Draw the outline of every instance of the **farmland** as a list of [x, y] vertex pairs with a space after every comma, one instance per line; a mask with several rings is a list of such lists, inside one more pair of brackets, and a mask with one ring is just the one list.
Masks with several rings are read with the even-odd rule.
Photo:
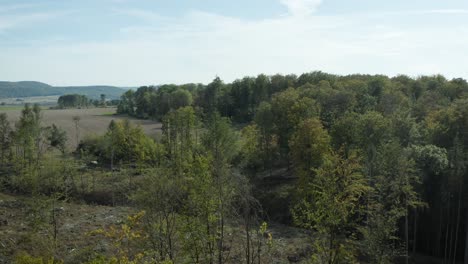
[[[119, 120], [130, 119], [133, 124], [140, 125], [148, 136], [156, 138], [161, 129], [161, 124], [157, 122], [149, 120], [140, 120], [122, 115], [123, 116], [115, 116], [116, 108], [90, 108], [88, 109], [71, 109], [53, 110], [45, 109], [42, 111], [43, 121], [43, 125], [48, 126], [54, 124], [66, 131], [68, 138], [68, 146], [74, 148], [77, 144], [76, 140], [77, 132], [79, 137], [81, 139], [88, 135], [96, 134], [97, 135], [105, 133], [111, 120]], [[5, 112], [7, 115], [9, 120], [12, 124], [19, 120], [21, 113], [21, 108], [17, 107], [6, 107], [4, 108], [0, 108], [0, 113]], [[73, 119], [76, 116], [80, 117], [78, 124], [78, 132], [76, 129]]]
[[[54, 105], [56, 104], [59, 97], [58, 95], [54, 95], [50, 96], [35, 96], [18, 98], [14, 97], [6, 98], [0, 98], [0, 104], [4, 104], [10, 106], [21, 106], [26, 103], [34, 104], [35, 103], [42, 105]], [[0, 108], [1, 112], [2, 108]]]

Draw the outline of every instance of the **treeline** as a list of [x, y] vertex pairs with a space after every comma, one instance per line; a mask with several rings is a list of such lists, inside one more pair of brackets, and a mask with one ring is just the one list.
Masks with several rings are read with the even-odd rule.
[[177, 109], [181, 107], [193, 105], [193, 94], [202, 86], [193, 84], [179, 86], [175, 85], [163, 85], [157, 88], [153, 86], [147, 87], [140, 87], [137, 91], [129, 90], [122, 95], [117, 110], [117, 114], [126, 114], [140, 118], [145, 118], [160, 119], [172, 109]]
[[105, 93], [100, 95], [100, 100], [96, 100], [90, 99], [87, 96], [78, 94], [67, 94], [59, 97], [57, 103], [57, 107], [55, 107], [59, 109], [72, 108], [86, 108], [92, 106], [96, 107], [117, 106], [120, 102], [119, 100], [115, 100], [107, 101]]
[[[287, 196], [275, 194], [259, 198], [265, 207], [271, 203], [287, 205], [281, 207], [282, 213], [287, 214], [286, 208], [292, 208], [290, 219], [297, 225], [323, 232], [322, 236], [332, 248], [323, 248], [331, 256], [346, 248], [343, 243], [354, 237], [359, 237], [373, 263], [388, 262], [396, 256], [403, 256], [410, 251], [443, 258], [447, 261], [468, 259], [465, 239], [468, 217], [468, 202], [464, 191], [467, 180], [466, 168], [468, 140], [467, 134], [468, 118], [468, 85], [465, 79], [447, 79], [441, 75], [412, 78], [402, 75], [391, 78], [386, 76], [357, 75], [341, 76], [319, 72], [313, 72], [300, 75], [283, 75], [248, 77], [227, 84], [216, 78], [209, 84], [166, 85], [159, 87], [142, 87], [135, 92], [124, 95], [119, 106], [120, 112], [140, 117], [158, 119], [181, 106], [191, 105], [202, 117], [217, 112], [237, 123], [250, 124], [242, 129], [242, 147], [244, 155], [243, 171], [253, 179], [255, 188], [262, 190], [262, 184], [269, 185], [267, 178], [278, 178], [278, 170], [288, 168], [279, 178], [297, 177], [297, 186], [288, 190]], [[182, 93], [183, 105], [175, 97], [175, 91]], [[279, 207], [272, 207], [269, 213], [274, 215]], [[331, 221], [322, 227], [318, 221]], [[340, 215], [339, 209], [352, 214]], [[339, 194], [347, 194], [340, 201]], [[323, 204], [316, 204], [324, 197]], [[329, 196], [317, 198], [317, 194]], [[326, 182], [333, 178], [334, 183]]]
[[70, 94], [81, 94], [93, 99], [99, 99], [100, 94], [105, 94], [112, 100], [119, 98], [127, 88], [122, 87], [122, 88], [110, 86], [80, 86], [60, 87], [48, 85], [49, 84], [33, 81], [26, 81], [14, 82], [0, 81], [0, 98], [30, 97], [41, 96], [52, 96]]
[[86, 96], [77, 94], [70, 94], [66, 95], [63, 95], [59, 97], [57, 103], [59, 108], [78, 108], [87, 107], [91, 105], [91, 100], [89, 100]]

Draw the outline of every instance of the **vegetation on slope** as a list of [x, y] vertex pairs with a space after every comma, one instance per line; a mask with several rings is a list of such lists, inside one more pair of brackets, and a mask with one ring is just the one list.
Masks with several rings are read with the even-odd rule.
[[[301, 75], [247, 77], [227, 84], [217, 78], [207, 85], [166, 85], [159, 87], [145, 87], [125, 93], [118, 108], [119, 112], [143, 118], [160, 119], [163, 123], [161, 138], [155, 141], [127, 122], [111, 122], [105, 135], [83, 139], [73, 155], [61, 150], [63, 134], [58, 128], [43, 128], [37, 107], [25, 109], [21, 118], [14, 128], [0, 118], [3, 137], [1, 141], [2, 182], [5, 189], [33, 196], [44, 195], [52, 199], [47, 208], [55, 209], [54, 199], [86, 200], [113, 205], [131, 205], [140, 213], [130, 216], [127, 222], [98, 230], [93, 234], [113, 240], [113, 247], [98, 256], [91, 254], [85, 257], [93, 263], [145, 263], [262, 263], [308, 261], [315, 263], [392, 263], [400, 259], [408, 261], [418, 253], [443, 258], [446, 263], [464, 259], [465, 250], [466, 216], [468, 205], [465, 199], [467, 147], [468, 83], [461, 79], [446, 80], [443, 76], [425, 76], [417, 78], [358, 75], [342, 76], [314, 72]], [[302, 234], [308, 236], [306, 253], [287, 257], [275, 255], [271, 249], [276, 237], [267, 230], [270, 218], [300, 228]], [[60, 255], [51, 250], [49, 256], [30, 251], [31, 256], [44, 258]], [[61, 238], [53, 235], [52, 246]]]
[[13, 98], [22, 97], [45, 96], [57, 95], [74, 94], [80, 94], [93, 99], [99, 99], [101, 94], [106, 94], [109, 99], [118, 99], [125, 91], [125, 89], [112, 86], [79, 86], [61, 87], [51, 86], [44, 83], [31, 81], [11, 82], [0, 81], [0, 98]]

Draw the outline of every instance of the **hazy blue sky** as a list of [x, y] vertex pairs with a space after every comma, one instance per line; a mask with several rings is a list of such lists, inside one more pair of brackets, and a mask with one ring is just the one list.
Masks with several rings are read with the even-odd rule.
[[407, 74], [413, 76], [442, 73], [447, 76], [468, 78], [468, 1], [462, 0], [202, 0], [0, 0], [0, 80], [36, 80], [58, 85], [106, 84], [128, 86], [168, 83], [200, 82], [207, 83], [217, 75], [227, 81], [247, 75], [283, 73], [300, 73], [317, 70], [341, 74], [359, 73]]

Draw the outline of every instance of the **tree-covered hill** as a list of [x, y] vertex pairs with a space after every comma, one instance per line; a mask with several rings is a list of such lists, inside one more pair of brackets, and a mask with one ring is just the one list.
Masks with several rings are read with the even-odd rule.
[[[96, 261], [86, 262], [74, 257], [74, 263], [129, 263], [183, 263], [334, 263], [456, 263], [468, 259], [468, 82], [462, 78], [448, 79], [441, 75], [412, 78], [407, 76], [359, 75], [340, 76], [321, 72], [312, 72], [299, 75], [282, 75], [247, 77], [227, 83], [217, 77], [208, 84], [146, 86], [124, 92], [117, 108], [118, 114], [162, 121], [161, 134], [153, 139], [128, 120], [110, 122], [106, 133], [89, 137], [76, 136], [77, 149], [67, 149], [67, 134], [58, 125], [44, 126], [40, 107], [26, 104], [14, 126], [10, 125], [6, 113], [0, 113], [0, 186], [10, 193], [29, 195], [39, 202], [33, 207], [44, 216], [40, 233], [45, 246], [35, 243], [34, 228], [26, 239], [0, 238], [0, 243], [15, 249], [26, 249], [25, 261], [15, 263], [33, 263], [30, 258], [48, 259], [47, 250], [61, 244], [68, 233], [57, 231], [66, 215], [60, 215], [57, 203], [66, 200], [116, 206], [130, 206], [140, 212], [118, 225], [96, 230], [96, 239], [111, 239], [115, 248], [104, 250], [97, 256], [83, 251], [82, 259]], [[285, 256], [275, 251], [282, 239], [270, 226], [278, 223], [294, 228], [308, 239], [296, 242], [297, 250], [284, 246]], [[70, 249], [57, 247], [56, 251], [66, 256]], [[76, 131], [85, 124], [73, 118]], [[8, 256], [19, 256], [20, 250], [13, 250]], [[83, 248], [96, 248], [91, 240]], [[31, 226], [39, 220], [26, 219]], [[432, 260], [419, 261], [421, 255]]]
[[101, 94], [105, 94], [108, 99], [118, 99], [126, 89], [113, 86], [78, 86], [62, 87], [52, 86], [44, 83], [32, 81], [9, 82], [5, 81], [0, 81], [0, 98], [24, 97], [41, 96], [61, 95], [68, 94], [79, 94], [84, 95], [93, 99], [98, 99]]

